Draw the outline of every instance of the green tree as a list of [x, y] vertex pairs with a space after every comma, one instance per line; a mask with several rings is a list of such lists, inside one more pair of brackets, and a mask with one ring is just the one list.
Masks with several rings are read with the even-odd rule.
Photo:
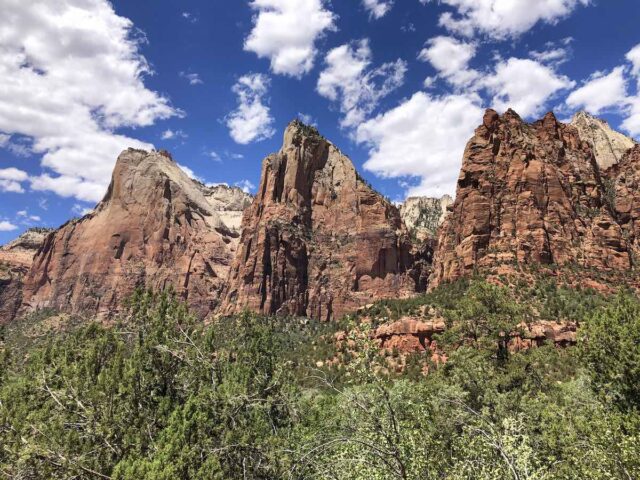
[[640, 410], [640, 300], [630, 293], [620, 293], [607, 306], [594, 312], [586, 318], [580, 330], [579, 343], [579, 351], [580, 357], [593, 383], [594, 389], [608, 401], [612, 402], [624, 409]]

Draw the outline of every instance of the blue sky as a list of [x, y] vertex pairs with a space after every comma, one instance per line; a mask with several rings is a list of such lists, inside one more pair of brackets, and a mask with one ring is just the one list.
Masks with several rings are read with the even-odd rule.
[[584, 108], [631, 135], [640, 138], [640, 46], [638, 0], [535, 0], [239, 0], [141, 1], [71, 0], [0, 0], [4, 12], [0, 21], [0, 244], [12, 239], [29, 226], [56, 226], [94, 206], [105, 190], [118, 152], [130, 145], [171, 150], [175, 160], [203, 182], [236, 184], [253, 191], [258, 183], [262, 158], [280, 148], [283, 129], [292, 118], [304, 117], [349, 155], [366, 178], [381, 192], [395, 201], [415, 194], [435, 196], [453, 192], [464, 146], [487, 106], [502, 110], [510, 106], [530, 121], [553, 109], [561, 120]]

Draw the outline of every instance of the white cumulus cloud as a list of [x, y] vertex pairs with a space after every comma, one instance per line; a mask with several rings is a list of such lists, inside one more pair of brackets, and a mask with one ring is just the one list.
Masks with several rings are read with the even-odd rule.
[[204, 83], [199, 74], [198, 73], [194, 73], [180, 72], [180, 77], [184, 78], [188, 81], [190, 85], [197, 85], [202, 84]]
[[8, 221], [0, 221], [0, 231], [4, 232], [16, 230], [18, 227]]
[[632, 74], [640, 77], [640, 43], [633, 48], [626, 54], [626, 58], [632, 65]]
[[326, 8], [324, 0], [253, 0], [250, 4], [251, 8], [256, 11], [253, 20], [253, 29], [245, 41], [244, 49], [255, 53], [260, 57], [269, 59], [273, 73], [299, 77], [307, 73], [312, 69], [317, 53], [316, 42], [325, 32], [335, 30], [336, 16]]
[[575, 109], [579, 108], [583, 108], [593, 114], [597, 114], [609, 107], [619, 106], [625, 103], [627, 95], [626, 84], [624, 73], [624, 67], [617, 67], [607, 74], [600, 72], [595, 74], [583, 85], [571, 93], [567, 98], [566, 102], [568, 106]]
[[493, 74], [483, 80], [483, 85], [493, 97], [491, 103], [496, 110], [501, 111], [511, 108], [524, 117], [540, 115], [547, 102], [562, 90], [571, 88], [576, 84], [565, 76], [557, 74], [553, 68], [530, 59], [511, 58], [505, 61], [498, 61]]
[[456, 86], [463, 86], [468, 85], [477, 79], [480, 74], [476, 71], [469, 68], [469, 63], [476, 53], [476, 46], [472, 43], [463, 42], [452, 37], [442, 36], [438, 36], [429, 40], [418, 56], [420, 60], [430, 62], [440, 75]]
[[148, 144], [113, 132], [120, 127], [149, 126], [157, 120], [180, 114], [165, 97], [145, 87], [144, 76], [153, 73], [138, 49], [142, 41], [130, 20], [116, 14], [111, 3], [105, 0], [34, 0], [27, 2], [20, 0], [3, 0], [2, 15], [5, 20], [0, 26], [0, 132], [28, 136], [33, 140], [30, 147], [33, 153], [42, 155], [41, 165], [49, 171], [33, 179], [33, 188], [53, 191], [64, 196], [74, 196], [82, 200], [97, 201], [104, 195], [118, 153], [127, 147], [150, 148]]
[[325, 68], [320, 74], [317, 84], [317, 90], [320, 95], [339, 104], [340, 111], [345, 115], [340, 124], [344, 127], [352, 127], [363, 121], [376, 107], [379, 101], [401, 85], [407, 70], [406, 62], [399, 59], [394, 62], [388, 62], [376, 68], [370, 68], [372, 61], [372, 54], [367, 38], [337, 47], [328, 52], [325, 59]]
[[270, 138], [275, 132], [273, 125], [274, 120], [270, 113], [270, 109], [265, 100], [270, 84], [269, 78], [263, 74], [248, 74], [239, 78], [231, 90], [237, 95], [238, 107], [226, 117], [226, 124], [234, 141], [240, 144], [245, 144]]
[[18, 169], [11, 166], [10, 168], [0, 169], [0, 192], [24, 193], [24, 189], [21, 183], [29, 179], [27, 172]]
[[388, 13], [391, 9], [393, 5], [393, 0], [362, 0], [362, 4], [372, 18], [378, 19], [382, 17]]
[[[455, 12], [446, 12], [441, 15], [439, 21], [440, 25], [452, 32], [467, 36], [479, 34], [499, 39], [518, 36], [526, 32], [540, 22], [553, 25], [573, 12], [577, 7], [589, 5], [591, 0], [439, 0], [439, 2], [454, 8]], [[420, 0], [424, 4], [435, 0]]]
[[363, 167], [380, 176], [389, 178], [418, 177], [421, 183], [408, 189], [408, 195], [423, 195], [439, 197], [445, 194], [455, 195], [455, 187], [466, 142], [472, 135], [475, 127], [481, 123], [483, 111], [480, 105], [480, 99], [475, 95], [450, 95], [439, 97], [429, 95], [423, 92], [417, 92], [413, 96], [396, 107], [363, 123], [357, 130], [357, 140], [371, 147], [369, 158]]
[[188, 135], [181, 130], [175, 130], [167, 129], [161, 134], [161, 138], [164, 140], [168, 140], [181, 138], [184, 139], [188, 137]]
[[244, 193], [250, 193], [256, 188], [254, 184], [250, 181], [246, 179], [244, 179], [234, 183], [234, 187], [235, 186], [242, 189]]

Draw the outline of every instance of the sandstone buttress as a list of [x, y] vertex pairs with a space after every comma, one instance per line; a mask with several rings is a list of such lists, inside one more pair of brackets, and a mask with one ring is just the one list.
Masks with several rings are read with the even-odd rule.
[[25, 281], [23, 307], [25, 311], [47, 307], [74, 314], [112, 316], [119, 311], [124, 299], [140, 286], [160, 290], [172, 286], [199, 316], [204, 317], [215, 308], [237, 245], [238, 234], [234, 227], [241, 210], [251, 198], [239, 190], [220, 187], [209, 188], [189, 178], [166, 152], [151, 152], [129, 149], [119, 156], [107, 194], [93, 212], [80, 219], [72, 220], [47, 237], [37, 254]]
[[288, 315], [302, 315], [325, 320], [332, 319], [378, 299], [411, 295], [426, 288], [425, 275], [431, 255], [430, 247], [414, 248], [396, 207], [367, 185], [356, 171], [351, 161], [314, 129], [293, 121], [285, 131], [282, 150], [264, 159], [260, 186], [252, 206], [245, 211], [240, 245], [232, 267], [220, 312], [224, 314], [236, 313], [246, 309], [267, 314]]
[[[511, 109], [501, 116], [489, 109], [466, 148], [452, 211], [441, 228], [437, 250], [434, 257], [434, 273], [430, 287], [478, 272], [495, 273], [498, 267], [502, 273], [517, 272], [524, 266], [536, 264], [565, 266], [570, 265], [583, 269], [582, 278], [586, 279], [594, 272], [629, 272], [634, 265], [629, 235], [617, 221], [618, 215], [633, 208], [617, 199], [615, 208], [610, 197], [613, 182], [601, 172], [590, 143], [582, 139], [576, 127], [559, 123], [551, 112], [541, 120], [528, 125]], [[615, 190], [623, 198], [633, 198], [619, 182]]]

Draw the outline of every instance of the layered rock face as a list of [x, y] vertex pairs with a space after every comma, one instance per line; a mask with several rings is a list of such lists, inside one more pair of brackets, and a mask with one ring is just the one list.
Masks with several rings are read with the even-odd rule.
[[620, 162], [625, 153], [637, 143], [634, 140], [612, 129], [606, 121], [592, 116], [585, 112], [579, 112], [574, 117], [571, 123], [577, 130], [581, 139], [590, 145], [600, 169], [605, 170]]
[[624, 237], [629, 244], [634, 264], [638, 265], [640, 261], [640, 145], [636, 145], [622, 157], [620, 162], [606, 172], [605, 185], [605, 194], [607, 201], [612, 204], [616, 220], [622, 229]]
[[[582, 139], [576, 127], [559, 123], [551, 113], [533, 124], [526, 124], [511, 109], [502, 116], [489, 109], [481, 125], [467, 145], [457, 187], [457, 195], [450, 214], [442, 226], [434, 262], [433, 286], [471, 274], [474, 270], [486, 271], [499, 266], [501, 274], [516, 271], [524, 265], [537, 263], [561, 265], [574, 264], [587, 270], [622, 271], [631, 269], [633, 265], [632, 246], [618, 221], [608, 194], [611, 190], [609, 177], [603, 177], [590, 145]], [[634, 209], [621, 201], [618, 210]], [[624, 188], [619, 184], [616, 188], [622, 197]]]
[[374, 300], [409, 295], [426, 288], [424, 265], [430, 261], [431, 251], [427, 246], [420, 253], [414, 249], [396, 207], [370, 188], [358, 175], [351, 161], [314, 129], [293, 121], [286, 129], [282, 150], [264, 159], [259, 190], [251, 207], [245, 211], [240, 245], [231, 270], [220, 313], [231, 314], [247, 309], [266, 314], [307, 316], [324, 320], [336, 318]]
[[251, 198], [240, 190], [226, 187], [209, 188], [189, 178], [166, 152], [150, 152], [128, 149], [119, 156], [107, 194], [93, 212], [78, 220], [72, 220], [47, 237], [37, 254], [25, 281], [23, 302], [25, 310], [48, 307], [71, 313], [108, 317], [118, 312], [124, 299], [140, 285], [159, 290], [172, 286], [198, 315], [205, 316], [216, 307], [222, 285], [227, 275], [239, 239], [233, 225]]
[[453, 204], [453, 200], [448, 194], [440, 198], [420, 197], [410, 197], [400, 206], [400, 214], [403, 221], [409, 230], [417, 239], [421, 240], [437, 238], [437, 233], [438, 229], [445, 219], [448, 212], [448, 207]]
[[13, 318], [21, 305], [22, 299], [23, 278], [28, 273], [34, 257], [50, 230], [37, 228], [28, 230], [15, 240], [5, 245], [0, 248], [0, 325], [5, 324]]

